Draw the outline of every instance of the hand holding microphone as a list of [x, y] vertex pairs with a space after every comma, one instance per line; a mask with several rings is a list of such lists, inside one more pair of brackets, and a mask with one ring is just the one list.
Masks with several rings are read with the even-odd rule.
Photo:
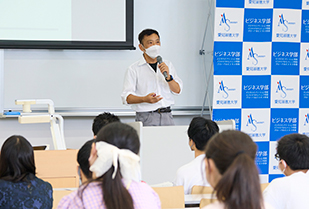
[[161, 72], [164, 76], [165, 79], [169, 78], [168, 77], [169, 68], [168, 67], [163, 61], [161, 56], [157, 56], [157, 61], [159, 65], [158, 66]]

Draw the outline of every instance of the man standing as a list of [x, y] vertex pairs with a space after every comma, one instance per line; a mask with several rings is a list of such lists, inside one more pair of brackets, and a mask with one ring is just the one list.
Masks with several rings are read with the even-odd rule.
[[156, 58], [160, 55], [160, 47], [161, 45], [159, 33], [155, 30], [151, 29], [144, 29], [139, 35], [139, 48], [143, 53], [143, 57], [138, 61], [132, 64], [127, 70], [125, 77], [123, 91], [121, 96], [124, 104], [130, 104], [136, 112], [136, 121], [142, 121], [144, 126], [155, 126], [174, 125], [173, 117], [172, 115], [170, 106], [174, 104], [173, 94], [178, 96], [181, 92], [182, 88], [182, 80], [177, 76], [176, 71], [171, 62], [165, 60], [162, 62]]

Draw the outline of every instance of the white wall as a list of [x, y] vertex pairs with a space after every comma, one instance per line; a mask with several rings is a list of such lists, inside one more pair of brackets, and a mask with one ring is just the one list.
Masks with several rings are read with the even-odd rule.
[[[176, 100], [176, 105], [178, 101], [190, 101], [187, 103], [201, 106], [203, 101], [206, 86], [205, 71], [203, 64], [203, 56], [199, 56], [199, 49], [201, 48], [206, 22], [209, 0], [159, 0], [155, 1], [139, 0], [135, 0], [134, 22], [135, 46], [137, 47], [138, 43], [137, 38], [139, 32], [146, 28], [154, 28], [160, 31], [162, 47], [162, 57], [172, 61], [180, 77], [185, 79], [183, 93]], [[18, 86], [18, 70], [14, 78], [6, 79], [9, 72], [17, 69], [21, 71], [31, 70], [32, 72], [47, 69], [59, 74], [67, 69], [76, 69], [76, 72], [89, 73], [94, 73], [94, 77], [101, 72], [107, 75], [102, 78], [102, 89], [95, 89], [89, 101], [94, 100], [98, 97], [107, 99], [102, 107], [110, 107], [108, 101], [110, 97], [119, 97], [122, 89], [122, 83], [124, 74], [127, 67], [142, 56], [140, 50], [130, 51], [105, 51], [69, 50], [13, 50], [4, 50], [4, 73], [5, 83], [11, 88]], [[32, 124], [22, 125], [18, 124], [17, 119], [0, 119], [0, 145], [9, 136], [13, 134], [22, 134], [33, 144], [45, 143], [52, 144], [48, 124], [40, 124], [36, 125]], [[65, 137], [67, 142], [67, 146], [71, 148], [79, 148], [82, 143], [92, 137], [91, 126], [93, 117], [65, 117]], [[175, 119], [177, 125], [185, 125], [189, 123], [193, 115], [187, 116], [177, 116]], [[212, 48], [213, 43], [209, 34], [206, 41], [206, 47]], [[124, 117], [122, 121], [133, 121], [133, 117]], [[208, 55], [205, 60], [209, 64], [212, 58]], [[113, 95], [110, 95], [110, 88], [113, 88]], [[9, 105], [14, 105], [12, 100]], [[87, 81], [91, 87], [91, 81]], [[70, 99], [70, 95], [66, 96]]]

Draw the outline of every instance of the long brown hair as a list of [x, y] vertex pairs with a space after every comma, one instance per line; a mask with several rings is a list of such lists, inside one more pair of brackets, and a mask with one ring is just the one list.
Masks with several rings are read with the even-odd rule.
[[214, 162], [219, 172], [222, 176], [214, 189], [216, 193], [218, 201], [223, 202], [226, 209], [263, 209], [263, 199], [261, 189], [260, 187], [259, 174], [254, 160], [256, 155], [257, 146], [247, 134], [239, 131], [232, 131], [230, 130], [214, 135], [208, 143], [206, 147], [206, 159], [212, 159]]
[[[92, 181], [100, 182], [102, 189], [103, 195], [103, 199], [107, 209], [134, 209], [133, 200], [130, 194], [123, 184], [122, 179], [121, 172], [120, 174], [121, 167], [119, 167], [119, 161], [118, 164], [118, 168], [114, 180], [112, 177], [114, 170], [113, 166], [104, 174], [100, 177]], [[138, 154], [140, 147], [140, 143], [139, 138], [136, 131], [130, 126], [119, 122], [115, 122], [107, 125], [98, 132], [95, 142], [103, 141], [113, 145], [121, 149], [126, 149], [130, 150], [136, 154]], [[87, 185], [83, 188], [86, 189]]]

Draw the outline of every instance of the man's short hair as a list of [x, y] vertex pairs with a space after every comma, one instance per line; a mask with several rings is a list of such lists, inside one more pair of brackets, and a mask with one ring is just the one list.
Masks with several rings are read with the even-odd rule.
[[219, 128], [217, 124], [213, 121], [202, 117], [197, 117], [193, 118], [190, 124], [187, 132], [190, 139], [192, 139], [195, 144], [196, 148], [201, 151], [204, 151], [206, 145], [210, 138], [215, 134], [219, 132]]
[[140, 44], [144, 44], [142, 42], [145, 36], [149, 36], [153, 34], [159, 35], [157, 36], [160, 38], [159, 34], [156, 30], [152, 29], [146, 29], [141, 32], [140, 33], [138, 37]]
[[105, 113], [100, 114], [97, 116], [95, 118], [92, 125], [92, 130], [94, 135], [98, 135], [97, 134], [103, 126], [104, 126], [112, 122], [120, 122], [120, 119], [116, 116], [113, 114], [107, 112], [103, 112]]
[[277, 155], [278, 153], [280, 159], [283, 159], [292, 170], [298, 170], [309, 169], [309, 137], [305, 135], [294, 133], [296, 134], [290, 134], [282, 137], [277, 143]]

